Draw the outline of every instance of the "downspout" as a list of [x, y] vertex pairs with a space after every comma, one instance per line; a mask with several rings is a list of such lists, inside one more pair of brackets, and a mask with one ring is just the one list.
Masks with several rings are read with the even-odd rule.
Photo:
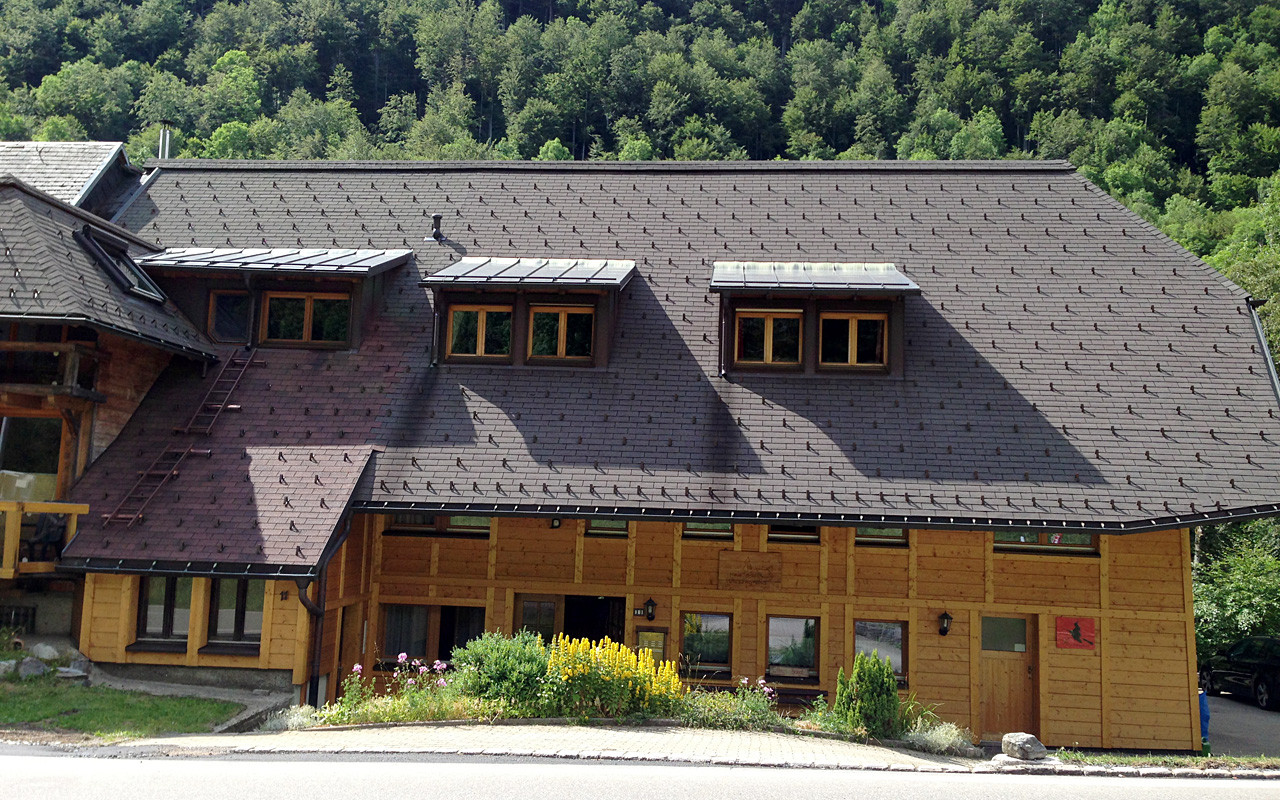
[[313, 579], [309, 578], [295, 578], [299, 600], [311, 618], [312, 651], [308, 673], [308, 704], [318, 707], [320, 703], [319, 692], [319, 676], [322, 658], [322, 645], [326, 598], [328, 563], [350, 534], [351, 520], [349, 514], [342, 524], [342, 532], [327, 548], [320, 559], [320, 570], [315, 580], [319, 581], [317, 601], [313, 601], [308, 597], [307, 590]]

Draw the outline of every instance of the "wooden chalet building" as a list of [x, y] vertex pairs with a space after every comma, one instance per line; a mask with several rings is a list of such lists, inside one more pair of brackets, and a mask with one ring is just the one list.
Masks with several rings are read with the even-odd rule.
[[863, 649], [890, 655], [904, 687], [983, 738], [1026, 729], [1051, 745], [1189, 750], [1199, 748], [1188, 528], [1277, 512], [1280, 445], [1277, 386], [1250, 297], [1061, 163], [334, 163], [162, 161], [115, 217], [136, 259], [167, 299], [214, 345], [220, 365], [174, 357], [119, 435], [77, 482], [69, 499], [89, 507], [57, 570], [83, 576], [78, 642], [91, 660], [118, 669], [182, 669], [298, 688], [302, 699], [326, 700], [355, 662], [372, 672], [400, 652], [433, 659], [486, 628], [614, 638], [676, 660], [703, 685], [765, 676], [789, 697], [832, 691], [837, 670]]

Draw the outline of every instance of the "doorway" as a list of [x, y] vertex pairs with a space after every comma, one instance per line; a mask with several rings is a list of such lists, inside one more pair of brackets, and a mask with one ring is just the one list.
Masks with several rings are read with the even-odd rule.
[[981, 621], [982, 648], [980, 669], [981, 703], [981, 740], [998, 742], [1005, 733], [1024, 732], [1038, 735], [1036, 723], [1035, 618], [1030, 616], [984, 617]]
[[607, 637], [614, 642], [623, 642], [625, 634], [625, 600], [621, 597], [587, 596], [566, 596], [564, 607], [564, 634], [571, 638], [585, 638], [596, 641]]

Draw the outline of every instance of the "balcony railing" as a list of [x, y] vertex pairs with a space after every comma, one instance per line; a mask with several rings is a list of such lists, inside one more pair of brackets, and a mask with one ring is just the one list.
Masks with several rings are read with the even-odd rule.
[[93, 389], [100, 352], [90, 345], [74, 343], [0, 341], [0, 393], [52, 395], [67, 395], [100, 402], [105, 398]]
[[21, 575], [55, 572], [63, 549], [75, 536], [79, 516], [88, 513], [89, 505], [57, 502], [34, 502], [0, 501], [0, 512], [3, 516], [3, 549], [0, 553], [0, 579], [12, 579]]

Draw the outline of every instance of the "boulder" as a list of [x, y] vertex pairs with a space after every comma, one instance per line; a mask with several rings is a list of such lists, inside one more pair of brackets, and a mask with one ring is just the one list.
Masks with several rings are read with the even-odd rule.
[[38, 642], [33, 644], [29, 647], [27, 652], [34, 657], [45, 661], [54, 660], [61, 656], [57, 648], [50, 644], [42, 642]]
[[0, 662], [0, 679], [4, 678], [11, 674], [16, 670], [17, 662], [16, 660], [4, 660]]
[[1047, 749], [1033, 734], [1018, 732], [1005, 734], [1002, 739], [1002, 752], [1006, 755], [1023, 761], [1033, 761], [1046, 758], [1048, 754]]
[[49, 667], [40, 659], [28, 656], [21, 661], [17, 668], [18, 677], [22, 679], [26, 679], [43, 675], [51, 671]]

